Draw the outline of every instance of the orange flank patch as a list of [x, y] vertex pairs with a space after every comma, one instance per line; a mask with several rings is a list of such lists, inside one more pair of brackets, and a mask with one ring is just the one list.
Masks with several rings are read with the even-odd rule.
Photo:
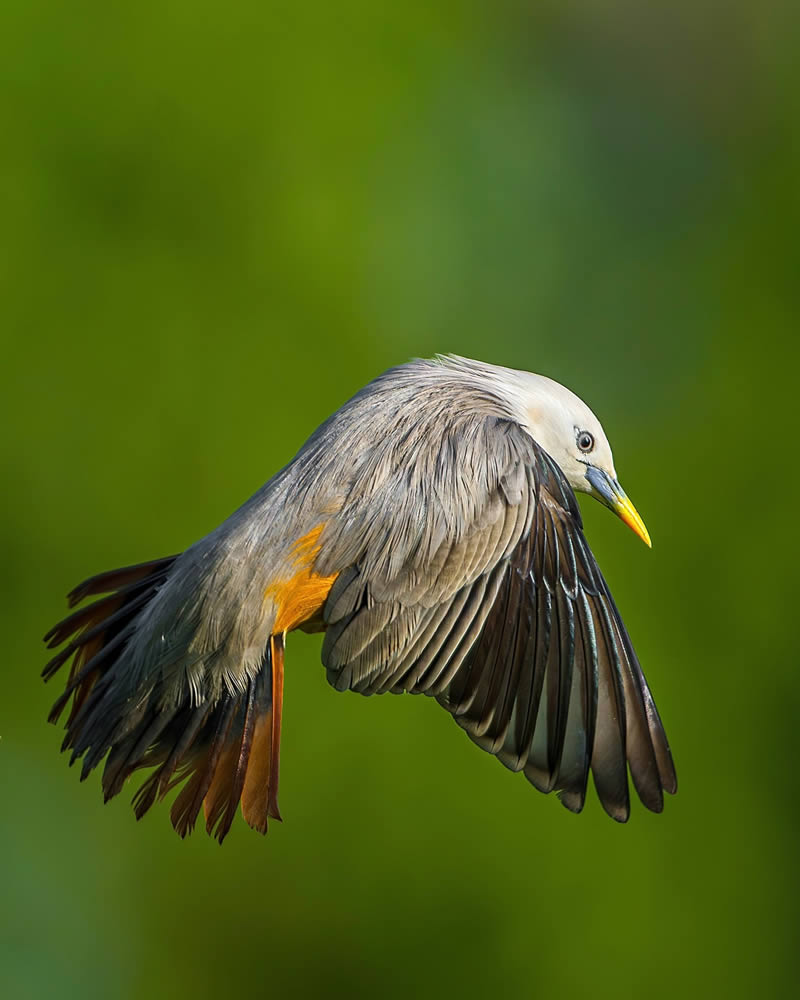
[[320, 524], [305, 535], [298, 539], [293, 548], [293, 561], [297, 567], [297, 572], [288, 579], [270, 584], [265, 590], [265, 598], [274, 600], [278, 609], [274, 629], [275, 635], [293, 630], [314, 618], [321, 609], [337, 575], [322, 576], [313, 572], [312, 567], [320, 548], [318, 540], [324, 526]]

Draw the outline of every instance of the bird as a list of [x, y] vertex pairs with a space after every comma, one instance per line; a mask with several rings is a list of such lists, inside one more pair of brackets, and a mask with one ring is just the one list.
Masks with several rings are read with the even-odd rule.
[[576, 493], [588, 494], [613, 511], [650, 547], [646, 525], [619, 484], [608, 439], [592, 410], [569, 389], [544, 376], [449, 354], [402, 363], [370, 381], [316, 430], [291, 461], [216, 529], [180, 554], [101, 573], [82, 582], [68, 596], [70, 608], [95, 597], [48, 631], [44, 641], [58, 652], [42, 671], [46, 681], [70, 661], [68, 680], [48, 719], [56, 724], [69, 704], [62, 749], [81, 762], [81, 781], [103, 761], [102, 786], [105, 802], [117, 795], [136, 770], [149, 772], [131, 801], [137, 819], [179, 785], [169, 815], [181, 838], [192, 832], [202, 809], [207, 831], [222, 843], [240, 807], [246, 824], [265, 834], [270, 819], [281, 820], [278, 797], [286, 640], [293, 630], [322, 634], [321, 657], [328, 681], [338, 692], [424, 694], [434, 698], [477, 745], [577, 814], [585, 806], [590, 772], [603, 810], [620, 823], [630, 816], [629, 776], [644, 807], [661, 813], [665, 794], [677, 792], [676, 773], [664, 728], [619, 610], [586, 540]]

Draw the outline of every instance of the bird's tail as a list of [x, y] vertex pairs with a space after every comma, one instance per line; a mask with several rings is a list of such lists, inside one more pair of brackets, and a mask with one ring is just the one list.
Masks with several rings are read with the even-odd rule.
[[202, 805], [208, 832], [222, 841], [230, 828], [240, 800], [245, 821], [263, 834], [270, 817], [280, 819], [277, 803], [278, 758], [282, 691], [283, 649], [281, 637], [274, 637], [267, 643], [261, 668], [234, 691], [224, 686], [216, 697], [178, 696], [161, 675], [144, 686], [133, 676], [130, 662], [120, 662], [144, 612], [167, 581], [177, 556], [103, 573], [83, 582], [68, 595], [71, 608], [91, 595], [107, 595], [76, 611], [51, 629], [44, 638], [51, 649], [68, 642], [42, 671], [46, 681], [72, 658], [66, 688], [53, 707], [48, 720], [55, 724], [71, 700], [62, 750], [72, 750], [71, 764], [82, 757], [82, 780], [106, 757], [102, 783], [106, 801], [118, 794], [127, 778], [138, 768], [153, 768], [132, 801], [138, 819], [177, 785], [184, 783], [171, 808], [172, 825], [182, 837], [192, 831]]

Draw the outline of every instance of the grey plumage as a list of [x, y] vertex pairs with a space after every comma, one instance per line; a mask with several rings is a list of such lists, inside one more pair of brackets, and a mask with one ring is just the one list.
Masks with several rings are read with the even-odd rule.
[[[56, 717], [72, 694], [76, 699], [64, 744], [88, 771], [106, 757], [105, 793], [114, 795], [135, 767], [159, 767], [136, 800], [139, 815], [179, 777], [193, 774], [192, 760], [202, 758], [203, 776], [180, 804], [176, 825], [185, 834], [210, 789], [225, 787], [207, 807], [208, 825], [224, 837], [243, 790], [255, 725], [272, 704], [268, 673], [270, 639], [281, 614], [280, 588], [297, 572], [297, 542], [319, 529], [310, 570], [317, 578], [334, 578], [319, 615], [291, 627], [325, 628], [321, 657], [333, 687], [369, 694], [387, 691], [431, 694], [476, 743], [544, 791], [559, 790], [563, 803], [576, 812], [582, 809], [590, 766], [605, 810], [620, 821], [629, 816], [627, 765], [645, 806], [660, 811], [663, 791], [675, 791], [675, 776], [666, 737], [624, 625], [584, 537], [575, 494], [556, 461], [532, 435], [523, 374], [461, 359], [411, 362], [385, 373], [360, 391], [316, 431], [293, 460], [216, 530], [177, 557], [87, 581], [72, 597], [115, 591], [47, 633], [52, 646], [78, 634], [45, 670], [48, 677], [74, 653], [72, 681], [53, 711]], [[224, 782], [214, 776], [233, 740], [239, 755]]]

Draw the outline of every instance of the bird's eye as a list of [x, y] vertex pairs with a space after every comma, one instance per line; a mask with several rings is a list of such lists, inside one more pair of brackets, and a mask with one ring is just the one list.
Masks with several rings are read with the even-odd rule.
[[593, 435], [587, 431], [583, 431], [578, 434], [577, 441], [578, 448], [584, 453], [588, 453], [593, 449], [595, 442]]

